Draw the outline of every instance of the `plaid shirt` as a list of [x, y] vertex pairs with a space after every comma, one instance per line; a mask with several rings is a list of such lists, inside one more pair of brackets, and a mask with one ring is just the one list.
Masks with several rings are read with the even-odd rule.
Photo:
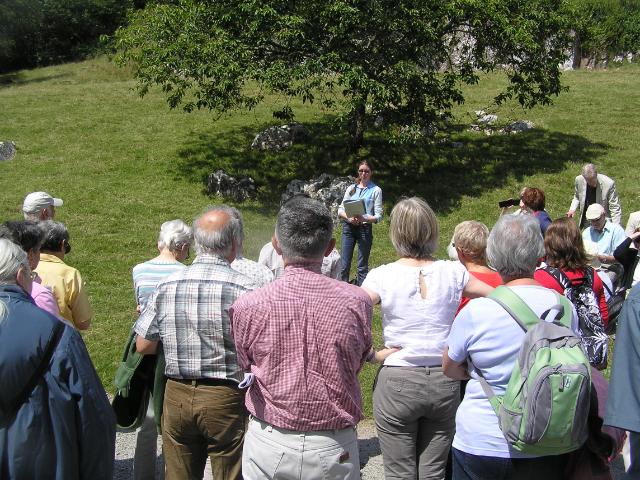
[[250, 279], [231, 269], [226, 259], [212, 255], [199, 255], [189, 267], [162, 280], [147, 303], [145, 309], [135, 325], [135, 332], [147, 340], [163, 342], [166, 365], [165, 374], [170, 377], [184, 379], [219, 378], [240, 381], [243, 377], [237, 363], [236, 354], [230, 331], [229, 308], [240, 295], [255, 288]]
[[356, 425], [361, 417], [361, 393], [357, 375], [372, 344], [371, 333], [372, 304], [367, 294], [358, 287], [323, 276], [319, 264], [288, 265], [282, 278], [259, 290], [243, 296], [235, 302], [230, 311], [233, 332], [240, 366], [256, 375], [246, 398], [246, 406], [252, 415], [277, 427], [299, 431], [314, 431], [345, 428]]

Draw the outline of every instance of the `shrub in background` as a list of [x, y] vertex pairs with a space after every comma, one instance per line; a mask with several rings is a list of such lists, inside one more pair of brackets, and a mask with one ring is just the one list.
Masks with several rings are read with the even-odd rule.
[[20, 69], [82, 59], [94, 52], [99, 45], [100, 35], [109, 35], [126, 22], [127, 11], [133, 8], [140, 8], [144, 6], [144, 0], [3, 0], [0, 4], [0, 67], [0, 73]]

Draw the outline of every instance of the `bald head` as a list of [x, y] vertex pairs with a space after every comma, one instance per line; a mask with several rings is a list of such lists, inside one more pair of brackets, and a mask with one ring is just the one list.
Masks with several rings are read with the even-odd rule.
[[223, 205], [210, 208], [203, 214], [194, 221], [193, 227], [196, 250], [199, 254], [210, 254], [222, 256], [231, 262], [235, 258], [236, 250], [236, 240], [240, 224], [229, 207]]

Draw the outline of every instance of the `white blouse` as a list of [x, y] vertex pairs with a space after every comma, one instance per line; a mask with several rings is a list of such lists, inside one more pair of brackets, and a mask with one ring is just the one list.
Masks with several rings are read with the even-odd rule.
[[[409, 266], [396, 263], [387, 264], [371, 270], [363, 283], [364, 287], [380, 296], [381, 301], [383, 334], [385, 347], [402, 347], [401, 350], [387, 357], [384, 364], [388, 366], [440, 366], [447, 338], [464, 289], [469, 280], [469, 273], [459, 262], [445, 261], [437, 261], [424, 267]], [[420, 274], [423, 275], [426, 288], [426, 297], [422, 298], [420, 287]]]

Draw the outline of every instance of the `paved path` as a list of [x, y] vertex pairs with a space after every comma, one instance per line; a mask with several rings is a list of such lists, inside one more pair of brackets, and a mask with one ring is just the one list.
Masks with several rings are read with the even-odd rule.
[[[358, 431], [362, 480], [380, 480], [384, 478], [382, 462], [382, 458], [373, 420], [363, 420], [358, 427]], [[116, 458], [114, 480], [127, 480], [132, 479], [133, 453], [135, 446], [135, 433], [118, 433], [116, 444]], [[624, 465], [621, 456], [613, 462], [612, 471], [614, 480], [629, 480], [624, 471]], [[208, 480], [212, 479], [208, 462], [204, 478]], [[164, 476], [161, 472], [157, 478], [163, 480]], [[159, 439], [158, 444], [160, 448], [161, 441]], [[158, 457], [158, 467], [161, 465]]]

